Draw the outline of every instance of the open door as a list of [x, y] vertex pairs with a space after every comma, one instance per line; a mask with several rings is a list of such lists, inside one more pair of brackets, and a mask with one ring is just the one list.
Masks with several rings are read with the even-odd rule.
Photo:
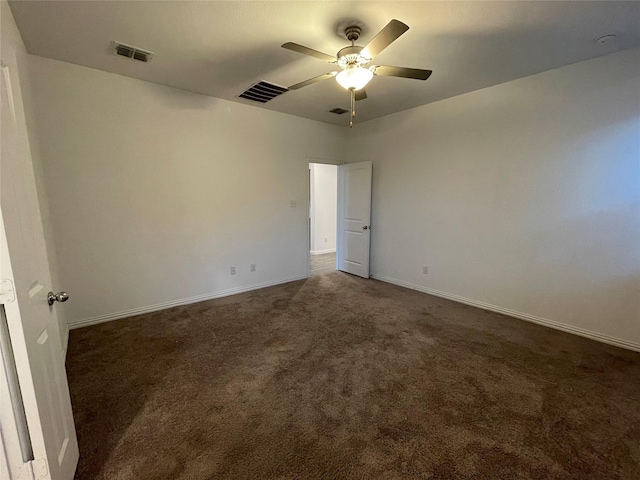
[[336, 265], [339, 270], [369, 279], [370, 235], [371, 194], [372, 162], [361, 162], [338, 166], [338, 243]]
[[[55, 309], [48, 301], [51, 280], [22, 103], [18, 73], [13, 67], [8, 67], [3, 63], [1, 70], [1, 85], [0, 242], [0, 312], [3, 373], [0, 377], [2, 397], [1, 411], [3, 452], [0, 452], [0, 459], [4, 464], [1, 469], [9, 472], [9, 479], [36, 479], [73, 480], [78, 458], [78, 451], [64, 362], [63, 344]], [[7, 424], [9, 418], [14, 421], [13, 426]]]

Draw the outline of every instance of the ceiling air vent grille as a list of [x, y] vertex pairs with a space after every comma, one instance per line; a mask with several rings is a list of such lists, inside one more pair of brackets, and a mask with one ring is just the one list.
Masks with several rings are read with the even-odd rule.
[[265, 103], [282, 94], [288, 91], [288, 89], [284, 87], [264, 81], [260, 81], [238, 95], [238, 97], [257, 102]]
[[328, 112], [340, 115], [341, 115], [348, 112], [348, 110], [338, 107], [337, 107], [330, 110]]
[[153, 55], [153, 53], [148, 51], [117, 42], [113, 42], [115, 43], [115, 54], [143, 62], [149, 62]]

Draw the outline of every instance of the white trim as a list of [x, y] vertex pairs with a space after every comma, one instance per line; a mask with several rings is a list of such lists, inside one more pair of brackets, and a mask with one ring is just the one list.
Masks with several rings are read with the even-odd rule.
[[306, 240], [305, 247], [307, 251], [306, 256], [307, 274], [307, 278], [309, 278], [311, 274], [311, 255], [310, 251], [311, 247], [311, 231], [312, 227], [311, 220], [311, 200], [312, 176], [314, 172], [311, 167], [311, 163], [307, 161], [306, 190], [305, 204], [306, 208], [305, 212], [306, 220], [306, 227], [305, 232]]
[[315, 251], [310, 251], [310, 254], [313, 255], [320, 255], [325, 254], [332, 253], [336, 252], [336, 248], [332, 248], [332, 249], [319, 250]]
[[308, 275], [301, 275], [299, 276], [289, 277], [273, 281], [265, 282], [244, 287], [236, 287], [229, 289], [211, 293], [186, 298], [154, 305], [103, 315], [93, 317], [69, 323], [69, 328], [74, 329], [128, 317], [153, 312], [170, 308], [177, 306], [185, 305], [228, 296], [286, 283], [300, 280], [307, 279]]
[[308, 164], [313, 163], [323, 164], [330, 165], [337, 165], [335, 166], [346, 164], [347, 162], [340, 160], [323, 158], [319, 157], [305, 156], [305, 160], [306, 159]]
[[376, 274], [372, 274], [371, 277], [381, 281], [416, 290], [425, 293], [436, 296], [510, 316], [516, 318], [588, 338], [594, 340], [627, 349], [640, 352], [640, 344], [566, 324], [552, 320], [520, 312], [455, 295], [424, 287], [381, 275]]
[[66, 359], [67, 347], [68, 349], [69, 332], [69, 328], [70, 330], [69, 324], [66, 324], [66, 323], [61, 326], [62, 332], [61, 332], [63, 344], [63, 354]]

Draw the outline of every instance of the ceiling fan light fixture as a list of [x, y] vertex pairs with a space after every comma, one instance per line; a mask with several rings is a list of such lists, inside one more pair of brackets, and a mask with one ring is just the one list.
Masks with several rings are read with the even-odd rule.
[[379, 54], [408, 30], [409, 26], [393, 18], [365, 47], [355, 45], [362, 31], [360, 26], [356, 24], [348, 25], [344, 32], [351, 45], [345, 47], [338, 51], [335, 57], [292, 42], [288, 42], [282, 45], [283, 48], [317, 58], [340, 67], [342, 71], [323, 74], [291, 86], [288, 90], [295, 90], [335, 76], [337, 83], [349, 92], [350, 98], [350, 127], [353, 127], [353, 122], [356, 102], [367, 98], [367, 94], [364, 88], [375, 75], [398, 77], [425, 80], [431, 75], [432, 71], [412, 68], [374, 65], [367, 68], [368, 64]]
[[373, 78], [373, 72], [368, 69], [360, 67], [354, 68], [347, 68], [343, 70], [336, 75], [336, 80], [341, 86], [347, 90], [359, 90], [365, 87], [369, 81]]

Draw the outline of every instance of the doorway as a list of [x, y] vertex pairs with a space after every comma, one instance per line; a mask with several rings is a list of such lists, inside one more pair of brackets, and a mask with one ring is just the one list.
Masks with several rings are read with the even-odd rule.
[[310, 276], [319, 275], [336, 270], [337, 230], [338, 172], [337, 165], [317, 163], [309, 163], [309, 253], [310, 263], [309, 268]]

